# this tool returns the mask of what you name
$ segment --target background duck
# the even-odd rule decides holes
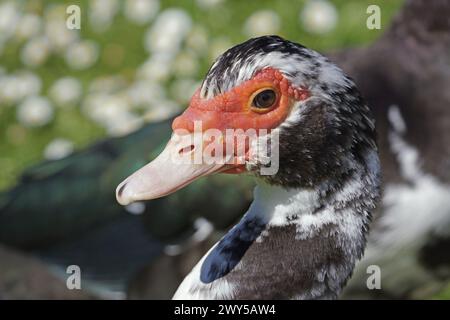
[[[338,55],[334,57],[355,80],[375,114],[376,119],[383,172],[383,200],[373,224],[365,257],[357,268],[344,297],[421,298],[449,286],[450,272],[449,238],[450,232],[450,96],[447,91],[450,84],[450,31],[450,1],[407,1],[403,9],[382,38],[371,46]],[[378,265],[381,269],[381,290],[368,290],[366,284],[367,274],[366,270],[368,265]]]

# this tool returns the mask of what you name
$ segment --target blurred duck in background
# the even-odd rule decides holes
[[[381,38],[368,48],[355,49],[335,55],[333,59],[354,79],[375,114],[383,176],[383,192],[382,205],[371,226],[371,231],[364,259],[357,266],[344,297],[379,298],[421,298],[428,297],[444,288],[449,288],[450,280],[450,98],[449,90],[450,78],[450,1],[429,1],[409,0],[404,6],[388,30]],[[367,269],[369,265],[377,265],[381,271],[381,290],[368,290],[366,282],[368,276]]]

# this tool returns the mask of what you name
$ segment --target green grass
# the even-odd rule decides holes
[[[450,300],[450,283],[446,283],[448,284],[439,292],[431,297],[431,299],[444,300]]]

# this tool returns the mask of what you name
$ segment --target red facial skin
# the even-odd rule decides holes
[[[309,91],[304,88],[295,88],[278,70],[271,68],[266,68],[259,72],[251,79],[243,83],[239,86],[208,100],[200,98],[200,89],[197,90],[191,99],[189,107],[179,116],[172,122],[172,130],[178,130],[183,129],[194,133],[194,121],[201,121],[203,131],[214,128],[225,132],[225,129],[239,129],[246,130],[252,128],[258,132],[258,129],[271,129],[275,128],[283,122],[289,114],[294,100],[304,100],[309,97]],[[273,89],[276,93],[277,97],[275,102],[272,107],[264,109],[258,109],[252,106],[252,102],[255,95],[263,89]],[[238,173],[245,171],[242,166],[227,171],[227,173]]]
[[[243,83],[239,86],[206,101],[200,97],[200,88],[196,91],[192,98],[189,106],[182,114],[173,121],[172,130],[183,129],[193,133],[194,129],[194,121],[201,121],[203,130],[214,128],[223,131],[226,129],[241,129],[246,130],[250,128],[257,129],[270,129],[275,128],[285,120],[289,113],[292,105],[292,100],[305,100],[309,95],[308,89],[300,88],[295,88],[290,83],[278,70],[271,68],[266,68],[259,72],[251,79]],[[272,88],[277,94],[277,99],[273,106],[267,109],[257,109],[252,107],[253,94],[258,91],[266,88]]]

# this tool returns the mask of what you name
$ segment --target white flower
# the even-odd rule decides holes
[[[22,40],[23,39],[27,39],[37,35],[41,30],[42,26],[42,22],[40,17],[34,14],[25,14],[20,20],[20,22],[17,27],[15,33],[18,38]]]
[[[127,94],[133,106],[144,106],[152,104],[153,101],[161,100],[165,98],[165,92],[164,87],[152,81],[143,79],[144,80],[139,80],[131,85],[127,90]]]
[[[13,75],[3,75],[0,79],[0,103],[8,105],[9,104],[14,104],[22,98],[20,90],[20,82],[17,76]]]
[[[199,87],[201,83],[193,79],[176,79],[172,84],[170,89],[171,91],[172,96],[174,97],[176,101],[180,103],[185,104],[190,101],[191,98],[194,93]]]
[[[126,112],[121,115],[120,120],[116,121],[109,121],[106,126],[107,132],[110,136],[123,136],[135,131],[141,127],[144,123],[143,119],[136,115],[130,112]]]
[[[320,34],[326,33],[334,29],[337,23],[338,18],[338,14],[336,9],[334,5],[329,2],[325,0],[309,0],[306,4],[300,14],[300,20],[306,30],[311,33]]]
[[[86,69],[92,66],[97,61],[99,53],[99,48],[97,44],[93,41],[87,40],[82,40],[84,41],[77,42],[69,46],[67,49],[65,57],[66,62],[72,69],[81,70]]]
[[[209,9],[217,6],[223,3],[225,1],[223,0],[196,0],[197,5],[202,8],[205,9]]]
[[[102,32],[109,28],[111,24],[119,9],[119,0],[90,0],[89,3],[89,12],[88,10],[90,26],[97,32]]]
[[[38,37],[30,39],[21,50],[21,60],[26,66],[35,67],[39,66],[45,63],[50,53],[50,45],[48,39],[43,36]]]
[[[137,73],[139,78],[146,79],[153,81],[160,82],[167,80],[169,78],[171,71],[172,56],[164,54],[154,54],[138,68]]]
[[[100,124],[105,125],[109,121],[114,121],[119,119],[123,112],[127,111],[127,106],[126,101],[112,95],[100,93],[96,94],[89,95],[86,99],[83,104],[83,111],[86,112],[89,117]]]
[[[61,106],[75,105],[81,97],[82,93],[82,87],[80,82],[76,79],[72,77],[65,77],[58,80],[53,84],[49,90],[49,95],[55,104]]]
[[[52,48],[57,52],[64,52],[67,48],[70,45],[77,41],[79,37],[78,30],[71,30],[67,28],[63,19],[58,20],[50,20],[46,22],[45,29],[45,33],[47,37]]]
[[[118,136],[126,134],[139,128],[143,122],[138,116],[130,112],[130,106],[126,94],[114,94],[114,95],[99,93],[88,95],[83,104],[82,109],[88,116],[106,129],[109,135]]]
[[[130,111],[130,106],[126,95],[116,94],[117,95],[99,94],[94,94],[87,97],[83,104],[82,109],[88,116],[106,129],[109,136],[122,136],[138,129],[143,125],[143,119]]]
[[[9,1],[0,4],[0,37],[7,39],[13,34],[20,20],[20,13],[16,5],[13,1]]]
[[[38,76],[33,73],[29,71],[20,71],[12,75],[4,75],[0,77],[0,101],[7,104],[15,104],[21,101],[26,97],[39,94],[42,84],[41,80]]]
[[[190,16],[183,10],[171,8],[166,10],[161,13],[148,31],[145,36],[144,43],[147,51],[153,53],[163,53],[176,54],[179,50],[184,39],[190,31],[192,23]]]
[[[145,24],[155,17],[160,7],[159,0],[126,0],[125,5],[124,13],[126,18],[131,21],[138,24]]]
[[[244,25],[244,32],[247,36],[252,37],[258,37],[256,36],[275,34],[279,31],[280,27],[280,19],[277,13],[271,10],[261,10],[252,14],[246,21]]]
[[[173,101],[169,100],[161,100],[159,101],[154,101],[152,106],[143,116],[145,120],[150,121],[157,121],[166,119],[180,112],[181,108],[179,104]]]
[[[106,102],[110,96],[108,94],[102,93],[94,93],[86,96],[86,97],[83,101],[81,107],[82,111],[91,119],[95,121],[100,122],[102,119],[102,107],[107,104],[106,103]]]
[[[208,38],[208,34],[205,28],[201,26],[198,25],[193,27],[191,31],[188,35],[186,39],[186,46],[193,51],[199,55],[202,56],[206,55],[206,54],[208,50],[209,39]]]
[[[61,159],[69,155],[73,152],[74,148],[73,142],[70,141],[66,139],[61,138],[57,138],[53,140],[46,146],[46,147],[44,151],[44,158],[48,160],[56,160]]]
[[[38,95],[41,91],[42,83],[41,79],[35,74],[29,71],[19,71],[17,74],[17,78],[19,82],[20,98],[21,99],[25,98],[26,97],[34,95]]]
[[[38,127],[43,126],[47,124],[52,120],[53,116],[53,108],[51,104],[47,98],[39,96],[32,96],[24,100],[18,107],[17,114],[17,118],[19,122],[23,125],[27,127]]]
[[[111,93],[111,94],[119,91],[123,89],[126,85],[126,81],[122,76],[118,75],[113,75],[115,76],[104,76],[96,78],[90,83],[88,91],[90,92]]]
[[[78,40],[79,36],[78,30],[75,29],[73,30],[68,29],[66,25],[66,6],[59,4],[53,4],[47,7],[46,7],[44,19],[45,25],[44,27],[45,31],[45,35],[48,39],[51,47],[54,51],[59,52],[64,52],[68,46]]]
[[[181,52],[175,59],[172,66],[173,71],[175,75],[180,76],[196,76],[199,68],[199,65],[197,56],[192,53],[188,52]]]
[[[40,91],[42,86],[42,82],[40,78],[35,74],[28,71],[25,71],[18,74],[19,80],[20,78],[22,96],[25,97],[31,95],[37,95]]]

